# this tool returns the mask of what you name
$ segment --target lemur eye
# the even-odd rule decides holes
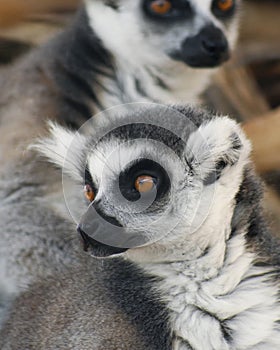
[[[142,193],[146,193],[151,191],[154,188],[155,184],[155,180],[152,176],[146,175],[141,175],[140,177],[139,175],[135,181],[135,188],[138,192]]]
[[[160,15],[164,15],[168,13],[171,10],[172,6],[171,2],[167,0],[156,0],[151,2],[150,7],[151,11],[155,13]]]
[[[95,193],[92,187],[88,184],[87,183],[84,187],[84,192],[85,196],[88,201],[93,202],[93,201],[95,197]]]
[[[235,8],[235,4],[236,4],[235,0],[214,0],[212,3],[212,10],[214,14],[218,17],[228,17],[232,15],[233,15]]]
[[[222,11],[226,11],[230,10],[233,6],[234,2],[233,0],[220,0],[218,1],[217,2],[217,7]]]

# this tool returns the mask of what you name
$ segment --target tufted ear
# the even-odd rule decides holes
[[[84,168],[85,160],[85,156],[86,138],[82,135],[77,132],[73,132],[62,127],[54,123],[48,122],[50,136],[45,138],[38,139],[36,143],[30,146],[30,148],[38,152],[46,157],[51,162],[58,166],[72,178],[79,181],[82,179],[82,171]]]
[[[211,184],[218,180],[228,168],[232,167],[238,163],[242,168],[248,163],[248,159],[251,149],[250,143],[245,136],[239,125],[228,117],[218,117],[204,123],[194,132],[190,136],[187,143],[185,156],[188,164],[196,174],[200,174],[205,185]]]

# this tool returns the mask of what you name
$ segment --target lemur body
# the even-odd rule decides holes
[[[0,346],[2,350],[21,349],[58,349],[111,350],[115,349],[154,350],[277,350],[280,342],[279,265],[279,242],[273,240],[262,217],[261,202],[261,185],[251,169],[249,158],[250,145],[236,123],[224,117],[215,118],[206,113],[181,107],[164,108],[160,106],[137,106],[132,115],[118,116],[116,121],[108,119],[108,125],[117,125],[103,136],[104,118],[97,118],[93,126],[95,131],[88,137],[77,135],[54,125],[51,138],[44,140],[36,147],[53,162],[59,165],[83,187],[84,182],[96,192],[89,205],[84,203],[86,213],[80,221],[79,229],[86,251],[98,259],[88,258],[74,268],[37,283],[17,300],[11,314],[0,335]],[[139,176],[152,176],[157,193],[152,204],[143,210],[134,186]],[[108,244],[115,229],[123,245],[115,248]],[[143,238],[144,244],[137,246],[126,244],[124,238],[139,237]],[[125,200],[119,197],[113,185],[117,182]],[[172,117],[180,134],[172,133]],[[113,224],[112,235],[105,229],[108,223]],[[100,226],[102,241],[95,240]],[[130,209],[128,216],[126,210],[128,205]],[[143,187],[148,192],[153,189]]]
[[[89,0],[77,16],[73,24],[42,47],[37,49],[0,75],[0,138],[1,142],[0,155],[1,168],[0,173],[0,221],[3,228],[0,237],[0,293],[5,304],[6,298],[17,293],[40,275],[45,276],[77,260],[71,249],[63,249],[73,244],[64,213],[63,203],[59,205],[62,197],[60,176],[54,170],[37,160],[31,152],[25,152],[27,146],[40,134],[44,133],[46,119],[51,119],[76,128],[98,111],[127,102],[154,100],[161,102],[193,101],[203,89],[212,69],[226,60],[235,40],[237,20],[235,13],[239,1],[234,2],[229,11],[220,11],[217,7],[217,1],[176,1],[168,14],[161,19],[151,12],[153,1],[109,1]],[[61,221],[61,226],[56,233],[52,232],[50,221]]]

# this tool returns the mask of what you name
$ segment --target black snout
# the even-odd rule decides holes
[[[198,34],[192,37],[186,39],[183,43],[180,52],[173,53],[172,56],[173,58],[184,61],[187,64],[192,67],[205,68],[218,66],[225,61],[229,59],[229,49],[228,42],[225,36],[221,30],[213,25],[208,25],[201,30]]]
[[[95,240],[89,236],[83,231],[81,226],[79,225],[77,229],[78,233],[81,235],[84,251],[89,252],[92,256],[99,257],[107,257],[111,256],[125,252],[128,248],[121,248],[109,246]]]
[[[129,249],[142,245],[146,236],[136,230],[128,230],[123,227],[118,220],[113,217],[106,215],[97,202],[96,204],[90,206],[87,211],[83,216],[77,229],[82,239],[84,250],[97,257],[106,257],[122,253]]]
[[[121,224],[114,218],[107,215],[102,211],[98,205],[91,205],[83,216],[77,229],[78,232],[81,236],[83,243],[84,250],[88,252],[92,255],[98,257],[106,257],[121,253],[126,251],[127,247],[123,245],[124,241],[125,231]]]
[[[226,53],[228,53],[228,43],[226,38],[221,30],[213,26],[208,26],[210,27],[206,27],[199,33],[199,38],[201,42],[202,49],[210,56],[218,57],[222,57],[224,58]]]

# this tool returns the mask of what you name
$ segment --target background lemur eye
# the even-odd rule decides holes
[[[156,1],[152,1],[150,5],[150,9],[155,13],[161,15],[162,13],[162,15],[166,14],[171,10],[172,6],[171,2],[167,0],[154,0]]]
[[[95,197],[95,193],[92,187],[88,184],[87,183],[84,187],[84,193],[87,200],[91,202],[93,201]]]
[[[217,16],[229,16],[233,14],[235,6],[235,1],[233,0],[214,0],[212,4],[212,9],[213,13]]]
[[[140,177],[139,175],[135,181],[135,187],[137,191],[141,193],[145,193],[149,192],[154,188],[155,184],[155,178],[151,177],[153,176],[145,175],[141,175]]]
[[[191,18],[193,15],[193,10],[191,5],[188,0],[143,0],[143,6],[145,14],[149,17],[155,20],[163,20],[174,21],[182,19],[183,20]]]
[[[233,0],[219,0],[217,3],[218,8],[223,11],[227,11],[231,9],[233,5]]]

